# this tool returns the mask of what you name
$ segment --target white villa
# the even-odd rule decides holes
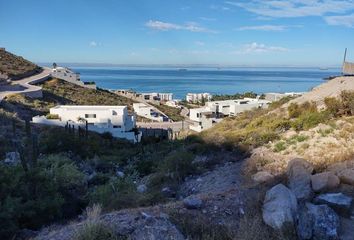
[[[157,113],[153,107],[148,105],[144,103],[133,103],[133,108],[135,113],[140,116],[144,117],[148,119],[160,122],[162,122],[166,119],[161,114]]]
[[[80,80],[80,74],[75,72],[68,68],[60,67],[56,67],[52,69],[51,77],[56,78],[75,84],[86,88],[96,89],[96,85],[97,84],[84,82]]]
[[[186,96],[186,101],[190,103],[198,103],[203,101],[204,100],[206,102],[211,100],[212,96],[210,93],[188,93]]]
[[[229,116],[236,116],[238,113],[256,108],[267,108],[270,101],[258,99],[248,98],[231,100],[218,101],[214,101],[206,102],[204,107],[194,109],[190,109],[190,114],[189,118],[195,123],[189,127],[190,129],[195,131],[200,132],[211,127],[214,122],[220,121],[222,117]]]
[[[126,139],[135,143],[140,142],[142,133],[134,133],[136,121],[134,116],[128,114],[127,106],[82,106],[60,105],[50,109],[50,114],[58,117],[58,119],[48,119],[43,116],[37,116],[32,119],[33,123],[47,124],[48,125],[64,126],[68,123],[76,127],[84,127],[88,122],[88,130],[97,132],[99,133],[110,132],[114,137]]]
[[[164,104],[170,107],[178,108],[182,108],[181,107],[178,103],[180,102],[177,100],[172,100],[168,101]]]
[[[155,100],[156,101],[171,101],[173,98],[173,94],[171,93],[141,93],[140,97],[141,96],[143,100],[151,101]]]

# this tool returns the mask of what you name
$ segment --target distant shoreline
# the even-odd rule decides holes
[[[326,70],[335,69],[340,69],[342,66],[325,66],[327,65],[311,66],[292,65],[286,66],[287,65],[281,66],[261,65],[257,66],[247,65],[233,65],[201,64],[121,64],[99,63],[79,63],[61,62],[57,62],[58,66],[77,67],[90,67],[94,68],[105,67],[140,68],[180,68],[186,68],[188,71],[188,68],[198,68],[225,69],[236,68],[234,69],[245,68],[252,68],[256,69],[259,68],[263,69],[268,68],[280,69],[284,68],[293,69],[317,69],[326,68]],[[41,66],[45,66],[49,67],[52,66],[52,63],[44,62],[38,62],[37,64]]]

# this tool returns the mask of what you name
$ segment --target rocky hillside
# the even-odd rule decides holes
[[[1,113],[7,134],[0,141],[16,137],[22,144],[9,144],[4,154],[5,159],[0,166],[0,177],[6,188],[0,191],[0,200],[3,206],[0,225],[1,238],[22,239],[36,238],[41,240],[58,239],[215,239],[243,239],[247,240],[276,239],[353,239],[354,213],[354,162],[353,143],[354,91],[349,80],[334,79],[317,88],[315,96],[321,95],[321,101],[311,101],[312,93],[305,94],[306,100],[287,98],[272,104],[269,109],[250,111],[225,120],[210,130],[171,142],[160,142],[155,138],[138,145],[132,145],[94,134],[87,140],[78,134],[60,129],[35,129],[33,125],[31,131],[39,134],[32,137],[23,125],[16,123],[13,131],[11,115]],[[47,83],[55,85],[49,91],[68,99],[57,87],[57,81]],[[329,89],[345,82],[346,87],[334,92]],[[16,146],[34,146],[29,148],[16,148]],[[33,151],[37,153],[37,158],[33,158]],[[58,98],[49,97],[54,101]]]
[[[23,58],[24,57],[17,56],[9,52],[2,48],[0,48],[0,73],[7,75],[7,76],[13,80],[14,80],[33,75],[42,71],[40,67],[33,63]]]

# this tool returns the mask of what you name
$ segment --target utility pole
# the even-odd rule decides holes
[[[344,59],[343,60],[342,71],[342,75],[345,75],[345,68],[346,62],[347,48],[345,48]]]

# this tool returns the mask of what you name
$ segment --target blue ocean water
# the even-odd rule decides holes
[[[225,69],[207,68],[190,68],[182,71],[177,68],[137,68],[129,67],[125,68],[117,67],[72,67],[73,70],[80,73],[82,81],[95,81],[98,87],[109,89],[132,89],[138,92],[172,92],[175,99],[183,99],[188,92],[196,93],[207,92],[214,94],[231,94],[252,91],[257,93],[276,92],[299,92],[308,91],[312,88],[324,82],[323,78],[334,75],[338,75],[340,70],[338,69],[321,70],[317,68],[229,68]]]

